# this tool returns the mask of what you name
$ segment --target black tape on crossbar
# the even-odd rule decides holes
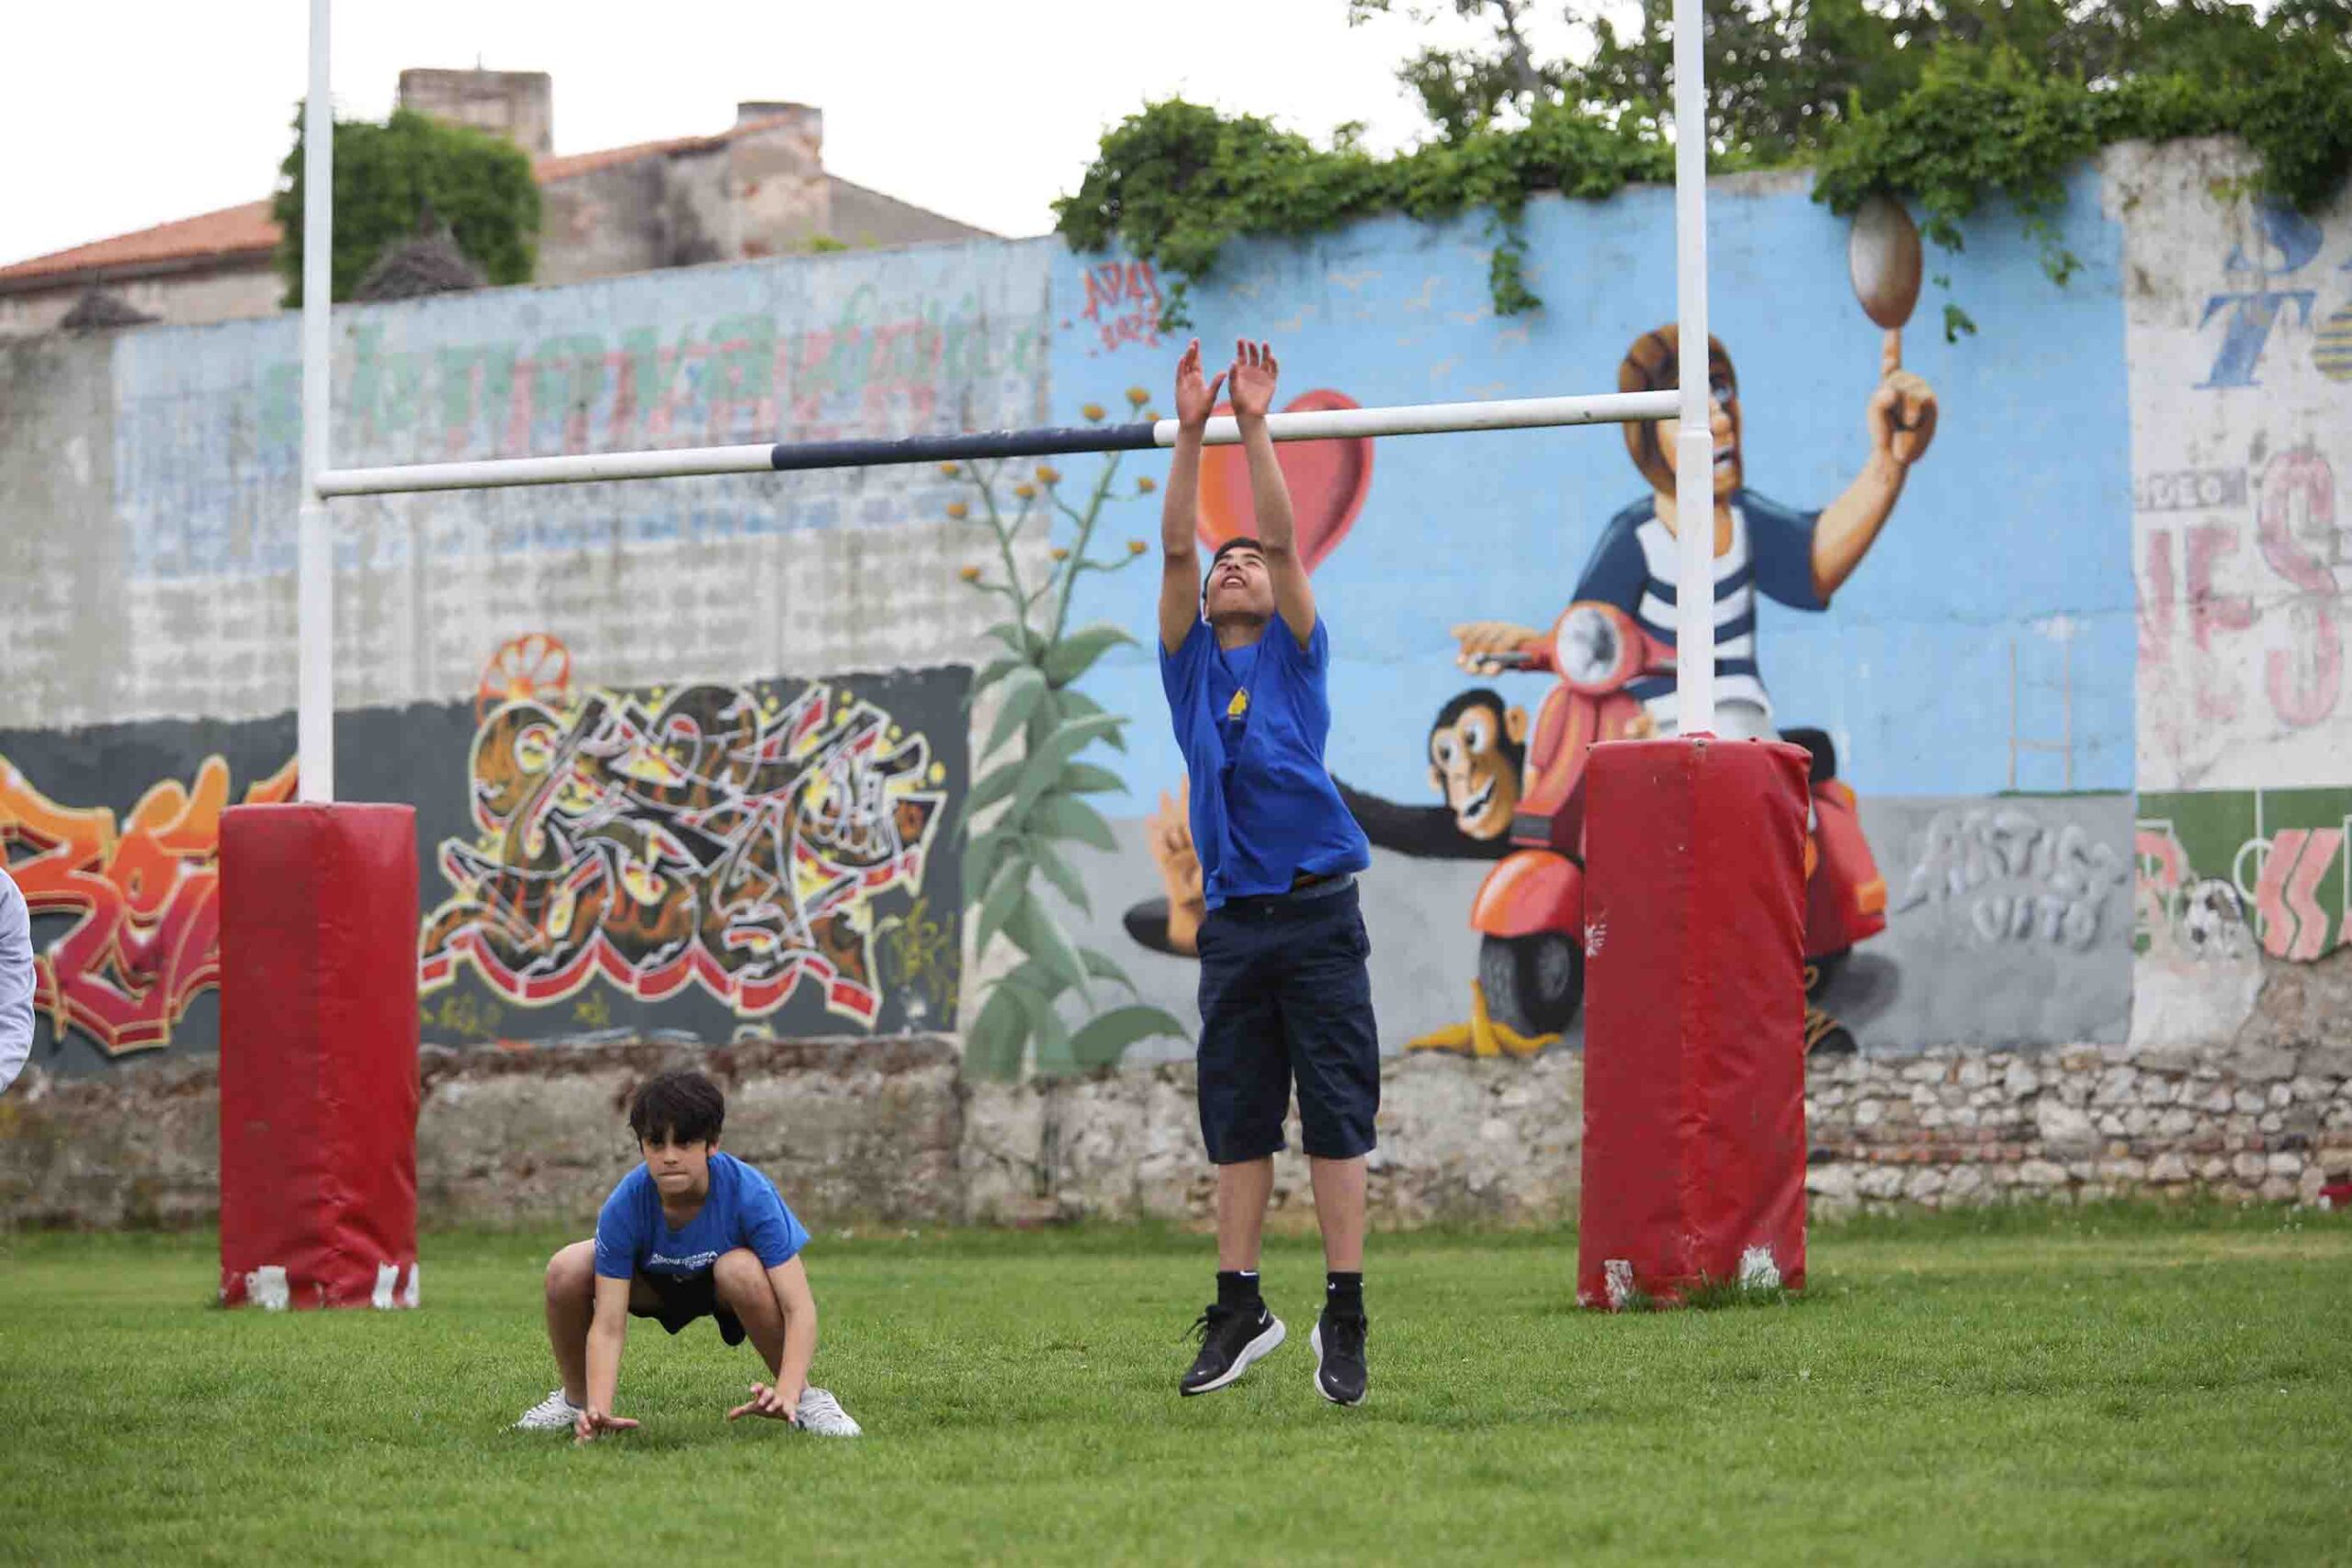
[[[1141,450],[1154,448],[1154,423],[1147,422],[1114,425],[1043,428],[943,436],[778,444],[773,449],[772,466],[778,471],[1009,458],[1095,452]]]

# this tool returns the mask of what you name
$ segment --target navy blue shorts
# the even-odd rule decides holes
[[[1381,1069],[1367,964],[1370,948],[1355,886],[1317,897],[1233,899],[1208,914],[1199,931],[1201,1037],[1197,1055],[1200,1114],[1208,1157],[1218,1165],[1264,1158],[1285,1146],[1283,1122],[1295,1084],[1306,1154],[1323,1158],[1351,1158],[1374,1148]]]

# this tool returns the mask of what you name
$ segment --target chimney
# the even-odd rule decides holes
[[[822,111],[817,107],[789,101],[739,101],[736,124],[739,128],[754,121],[783,118],[788,123],[775,128],[804,144],[812,159],[820,159],[822,141]]]
[[[552,153],[551,78],[547,73],[469,70],[408,69],[400,73],[398,105],[444,121],[465,125],[505,138],[532,157]]]

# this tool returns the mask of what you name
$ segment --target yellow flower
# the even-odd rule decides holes
[[[1162,416],[1158,409],[1146,409],[1145,413],[1146,420],[1157,423]]]
[[[959,464],[952,462],[944,462],[940,465],[940,470],[944,477],[955,478],[959,476],[961,471]]]
[[[1105,417],[1105,411],[1102,405],[1091,402],[1082,406],[1080,412],[1083,417],[1090,422],[1099,422]]]
[[[1140,408],[1149,401],[1149,393],[1142,387],[1132,387],[1127,389],[1125,396],[1131,406]]]
[[[1057,547],[1051,549],[1049,553],[1051,558],[1054,561],[1058,562],[1068,559],[1070,552],[1066,548]]]
[[[1049,486],[1058,481],[1061,477],[1060,473],[1049,465],[1040,464],[1036,470],[1036,479],[1039,483]]]
[[[1139,493],[1148,494],[1152,493],[1158,488],[1155,480],[1148,475],[1137,477],[1136,487]]]
[[[1148,547],[1144,541],[1139,539],[1130,539],[1127,544],[1127,549],[1132,556],[1140,556],[1146,553]]]
[[[1013,494],[1023,502],[1035,499],[1037,492],[1034,485],[1024,483],[1015,487]]]
[[[967,565],[961,569],[958,575],[962,581],[967,583],[977,583],[980,578],[980,569],[975,565]]]
[[[950,502],[945,509],[947,515],[952,519],[961,521],[968,515],[968,508],[964,502]]]

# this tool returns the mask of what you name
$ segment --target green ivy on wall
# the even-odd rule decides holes
[[[1491,216],[1490,295],[1497,314],[1515,315],[1541,305],[1522,275],[1520,220],[1529,197],[1546,191],[1597,200],[1634,182],[1670,182],[1673,150],[1658,119],[1634,106],[1612,117],[1538,102],[1521,128],[1476,130],[1384,158],[1363,151],[1348,127],[1324,147],[1254,117],[1172,100],[1152,104],[1106,134],[1077,192],[1056,202],[1057,231],[1080,252],[1120,245],[1170,280],[1161,321],[1170,331],[1187,327],[1186,282],[1212,275],[1226,244],[1245,236],[1297,237],[1384,212],[1428,220],[1481,209]],[[2329,198],[2352,171],[2352,61],[2324,48],[2282,50],[2271,68],[2245,80],[2211,81],[2174,73],[2099,85],[2036,69],[2012,51],[1953,46],[1938,50],[1914,87],[1876,113],[1855,107],[1804,161],[1816,171],[1815,198],[1846,214],[1873,190],[1889,190],[1917,204],[1927,238],[1951,251],[1962,247],[1962,222],[1990,198],[2010,201],[2041,243],[2044,269],[2060,284],[2079,265],[2057,236],[2067,168],[2110,142],[2233,133],[2245,139],[2261,158],[2256,187],[2308,209]],[[1948,334],[1973,329],[1962,310],[1947,306]]]

